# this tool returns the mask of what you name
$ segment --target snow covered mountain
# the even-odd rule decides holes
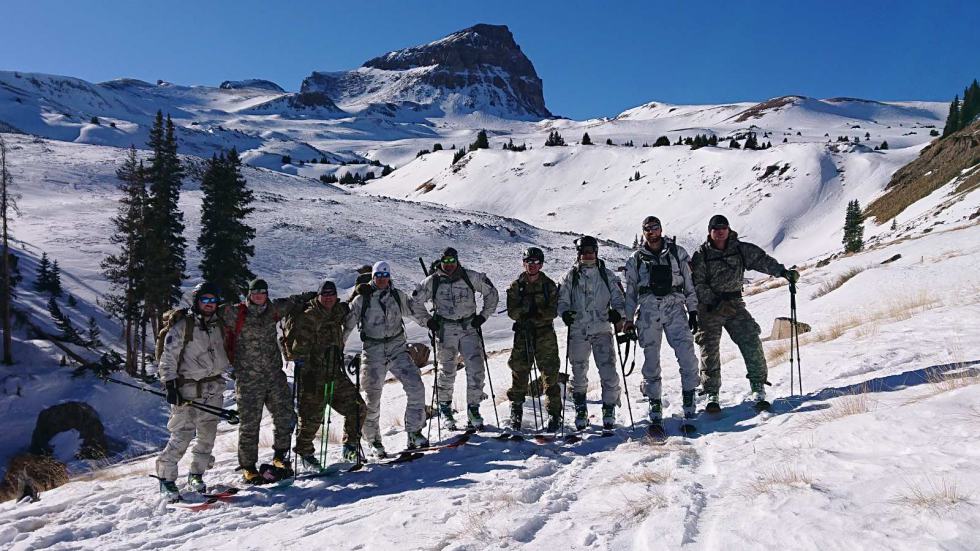
[[[545,105],[542,81],[506,26],[480,24],[463,30],[431,43],[388,53],[368,61],[358,70],[335,73],[315,72],[303,82],[301,92],[324,92],[345,110],[354,113],[370,110],[395,118],[401,109],[424,112],[433,117],[481,112],[507,119],[538,120],[552,116]]]

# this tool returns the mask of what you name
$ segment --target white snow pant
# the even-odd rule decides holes
[[[172,406],[171,415],[167,425],[170,435],[167,445],[157,458],[156,465],[156,474],[161,479],[174,482],[178,476],[178,464],[193,439],[194,444],[191,450],[192,456],[189,473],[204,474],[206,470],[212,467],[215,459],[211,453],[215,442],[219,417],[188,405]],[[197,390],[198,384],[190,381],[179,388],[184,399],[219,408],[223,407],[223,392],[226,386],[224,381],[202,383],[200,395]]]
[[[614,335],[609,331],[587,334],[585,328],[579,330],[571,329],[571,337],[568,354],[572,367],[571,387],[574,394],[586,394],[588,390],[588,383],[587,374],[589,366],[589,356],[590,350],[599,372],[602,394],[602,403],[606,405],[611,404],[620,405],[621,385],[616,363]]]
[[[644,349],[644,360],[642,372],[641,392],[651,400],[661,400],[661,374],[660,353],[662,338],[665,334],[668,343],[673,349],[679,365],[682,389],[687,391],[696,389],[700,384],[699,366],[694,347],[694,337],[689,327],[686,306],[671,295],[661,298],[646,294],[640,301],[639,312],[636,322],[638,333],[639,345]]]
[[[388,343],[373,342],[365,342],[361,358],[361,384],[366,396],[366,417],[363,427],[363,435],[370,442],[381,440],[379,425],[382,391],[389,371],[403,385],[407,401],[404,416],[404,424],[406,431],[410,433],[422,430],[425,424],[425,393],[419,369],[411,360],[404,336]]]
[[[466,400],[468,406],[479,405],[485,397],[483,389],[486,372],[481,341],[476,329],[468,325],[464,330],[459,323],[445,322],[438,336],[437,343],[437,352],[439,364],[438,385],[438,398],[440,402],[452,402],[453,393],[456,374],[456,363],[457,353],[462,355],[465,367],[467,382]]]

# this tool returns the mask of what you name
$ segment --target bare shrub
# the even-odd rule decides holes
[[[640,523],[648,517],[654,510],[668,508],[669,500],[664,492],[660,488],[656,488],[636,498],[630,498],[624,495],[622,500],[608,507],[601,515],[613,522],[626,526]]]
[[[605,485],[609,486],[625,484],[638,484],[657,485],[667,483],[672,477],[672,473],[670,469],[666,468],[659,470],[655,470],[647,468],[642,468],[638,470],[632,470],[625,472],[618,477],[607,483]]]
[[[860,266],[858,267],[851,268],[820,285],[815,292],[811,295],[811,299],[816,299],[826,295],[839,288],[845,283],[862,272],[868,269],[868,266]]]

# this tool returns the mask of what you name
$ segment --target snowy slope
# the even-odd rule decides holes
[[[701,419],[701,433],[694,438],[670,437],[664,446],[641,439],[645,406],[639,395],[638,371],[627,380],[638,431],[630,433],[626,411],[619,412],[621,428],[613,439],[594,438],[567,448],[525,443],[504,444],[479,435],[458,450],[448,450],[399,467],[374,467],[328,479],[298,482],[286,489],[258,488],[202,513],[164,512],[153,494],[154,482],[146,477],[153,458],[136,461],[46,493],[38,504],[0,504],[0,542],[12,549],[61,548],[85,549],[166,548],[260,549],[285,546],[302,550],[343,547],[418,549],[710,549],[751,547],[761,549],[973,549],[980,510],[973,498],[979,490],[977,412],[980,348],[973,337],[980,328],[979,227],[975,225],[895,243],[803,272],[799,298],[800,318],[815,329],[802,340],[804,396],[789,397],[789,365],[778,343],[769,343],[773,413],[757,415],[742,401],[748,394],[743,365],[727,337],[723,344],[723,414]],[[388,448],[399,449],[404,439],[398,423],[404,397],[396,383],[386,387],[381,421]],[[788,299],[785,284],[748,297],[749,307],[766,329],[774,316],[786,314]],[[224,432],[216,445],[218,464],[208,477],[212,483],[235,484],[234,432]],[[499,397],[507,386],[506,341],[491,342],[491,370]],[[678,412],[679,387],[673,355],[664,351],[664,382],[669,414]],[[817,287],[853,267],[870,268],[824,297],[810,298]],[[598,387],[590,391],[590,410],[598,414]],[[492,404],[486,399],[482,413],[492,419]],[[896,253],[903,257],[895,263],[878,264]],[[334,440],[331,455],[340,451]]]

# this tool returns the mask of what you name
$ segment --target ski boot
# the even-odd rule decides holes
[[[573,400],[576,413],[575,420],[575,429],[579,431],[584,430],[588,425],[588,413],[586,401],[586,395],[584,394],[573,393]]]
[[[480,408],[479,403],[475,405],[469,405],[467,409],[467,416],[468,420],[467,425],[467,430],[482,430],[484,426],[484,421],[480,412]]]
[[[662,438],[666,436],[663,420],[663,407],[661,399],[651,399],[649,403],[649,413],[650,425],[648,430],[651,436],[655,438]]]
[[[509,421],[506,427],[507,430],[511,432],[520,432],[521,430],[524,406],[524,402],[511,402],[511,413]]]
[[[289,450],[274,450],[273,464],[276,468],[288,471],[291,470],[291,466],[290,461],[286,459],[286,455]]]
[[[695,390],[682,391],[683,417],[682,432],[683,430],[688,435],[697,431],[696,424],[697,417],[695,399]]]
[[[169,503],[175,503],[180,501],[180,494],[175,482],[175,481],[160,480],[160,493],[166,498]]]
[[[250,467],[242,467],[242,483],[248,485],[259,485],[265,483],[266,481],[256,469],[253,465]]]
[[[188,475],[187,482],[188,488],[192,491],[200,493],[207,493],[207,487],[203,479],[203,475],[192,473]]]
[[[756,403],[754,407],[758,411],[767,411],[770,407],[770,403],[766,400],[765,383],[763,382],[751,382],[751,388],[752,394],[751,399]]]
[[[602,409],[602,413],[603,429],[606,431],[610,431],[614,429],[616,420],[615,413],[615,404],[603,404]]]
[[[721,410],[720,404],[719,393],[716,391],[707,393],[707,402],[705,408],[705,412],[710,413],[719,413]]]
[[[370,444],[372,452],[375,458],[379,460],[386,459],[388,455],[381,440],[376,440]]]
[[[560,414],[551,414],[548,422],[546,428],[547,432],[555,433],[562,429],[562,419]]]
[[[343,460],[349,462],[354,463],[358,463],[359,458],[359,454],[358,450],[356,446],[352,444],[344,444],[342,450],[342,456]]]
[[[318,459],[314,454],[310,454],[301,458],[301,465],[304,471],[309,472],[313,472],[318,473],[322,470],[322,466]]]
[[[453,413],[451,402],[440,402],[439,407],[439,413],[442,418],[442,428],[447,430],[454,431],[458,430]]]
[[[430,444],[427,438],[423,435],[422,431],[418,431],[407,434],[407,449],[412,450],[420,448],[427,448]]]

